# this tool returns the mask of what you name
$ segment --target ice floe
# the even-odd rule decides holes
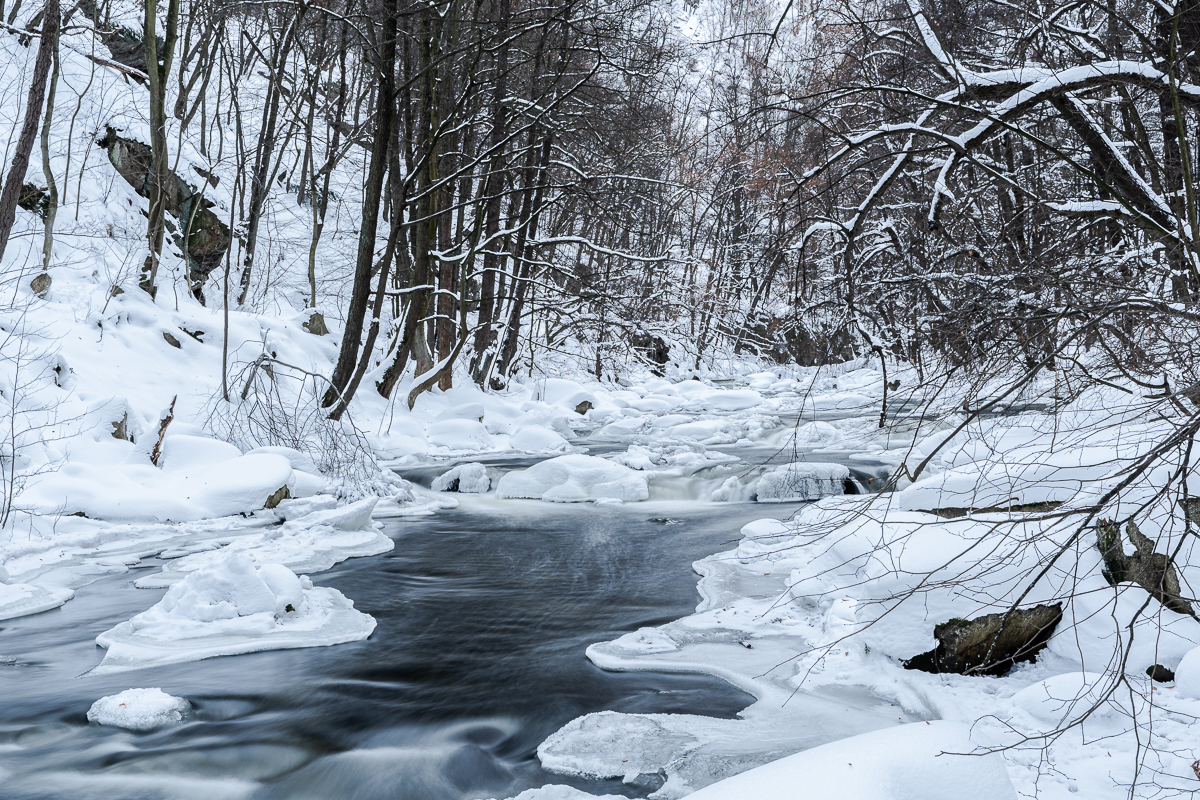
[[[313,586],[311,581],[278,564],[255,565],[245,554],[231,553],[192,572],[170,588],[158,604],[98,636],[96,642],[108,650],[95,674],[266,650],[321,646],[366,639],[375,628],[375,619],[352,608],[354,604],[333,588]]]

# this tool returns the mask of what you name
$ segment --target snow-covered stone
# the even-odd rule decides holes
[[[97,643],[109,650],[95,672],[109,672],[266,650],[329,645],[368,638],[375,626],[374,619],[353,609],[353,604],[333,588],[314,587],[308,577],[297,576],[281,564],[268,564],[257,567],[247,556],[233,552],[193,572],[171,587],[158,604],[98,636]]]
[[[470,463],[457,465],[433,480],[431,487],[434,491],[445,492],[476,493],[485,493],[490,490],[491,482],[485,465],[478,463]]]
[[[1175,671],[1175,680],[1176,692],[1181,696],[1194,699],[1200,699],[1200,646],[1190,650],[1184,655]]]
[[[603,499],[613,499],[627,502],[647,500],[649,493],[647,480],[644,475],[602,458],[578,454],[572,454],[549,459],[526,469],[505,474],[496,485],[499,497],[540,499],[552,502],[580,502]]]
[[[191,709],[187,700],[167,694],[159,688],[132,688],[113,695],[104,697],[96,701],[87,712],[87,719],[98,724],[140,731],[145,731],[180,722],[185,714]]]

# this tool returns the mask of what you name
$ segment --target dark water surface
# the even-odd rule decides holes
[[[698,601],[690,562],[731,546],[741,523],[764,516],[789,517],[795,505],[645,503],[622,506],[571,506],[465,497],[461,508],[429,517],[388,523],[398,546],[389,554],[349,561],[313,577],[315,583],[336,587],[379,622],[369,641],[335,646],[245,655],[99,677],[82,675],[101,659],[94,636],[154,604],[163,592],[133,589],[132,581],[154,565],[84,587],[63,609],[0,623],[0,653],[17,661],[0,664],[0,797],[13,800],[36,798],[366,798],[420,800],[503,797],[546,783],[570,783],[593,792],[643,796],[650,789],[554,776],[539,769],[536,745],[570,719],[592,711],[686,712],[732,717],[752,699],[718,680],[699,676],[604,672],[585,659],[586,645],[690,613]],[[195,710],[183,725],[143,734],[89,724],[84,715],[94,699],[132,687],[155,687],[188,698]]]

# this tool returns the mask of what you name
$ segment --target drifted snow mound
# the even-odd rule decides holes
[[[790,800],[801,797],[829,800],[964,800],[1016,800],[1017,795],[999,755],[968,755],[974,750],[966,727],[952,722],[938,721],[897,726],[837,741],[775,761],[708,786],[688,796],[689,800]]]
[[[1014,704],[1041,722],[1056,724],[1075,718],[1087,711],[1091,711],[1091,717],[1110,716],[1119,709],[1115,702],[1101,702],[1109,685],[1102,674],[1087,672],[1074,672],[1060,675],[1038,682],[1016,693],[1011,700]]]
[[[582,502],[591,500],[614,499],[625,501],[643,501],[649,498],[647,478],[626,467],[598,457],[575,454],[548,459],[525,470],[506,473],[497,484],[497,495],[503,498],[520,498],[539,499],[551,502]]]
[[[27,501],[49,513],[80,512],[93,519],[129,521],[183,522],[225,516],[262,509],[267,499],[282,487],[296,485],[296,476],[288,460],[282,456],[268,453],[241,455],[230,445],[193,436],[175,436],[172,448],[168,448],[170,468],[158,468],[149,463],[95,464],[72,462],[30,486]]]
[[[1181,696],[1194,699],[1200,699],[1200,648],[1194,648],[1185,654],[1175,672],[1177,693]]]
[[[522,792],[510,800],[625,800],[624,796],[606,794],[601,796],[591,794],[567,785],[551,784]]]
[[[376,625],[374,618],[355,610],[351,601],[332,588],[314,587],[306,576],[299,577],[281,564],[265,564],[258,567],[244,554],[234,553],[194,571],[170,588],[159,604],[98,636],[96,642],[109,651],[94,672],[102,673],[267,650],[329,645],[368,638]]]
[[[850,477],[849,469],[844,465],[829,463],[807,462],[796,462],[779,466],[761,476],[757,485],[757,498],[759,502],[780,502],[801,500],[810,501],[833,495],[845,494],[845,483]]]
[[[445,492],[476,493],[486,493],[490,488],[490,480],[485,465],[478,463],[470,463],[456,466],[434,479],[431,486],[434,491]]]
[[[96,700],[87,713],[87,719],[97,724],[143,731],[179,722],[190,707],[187,700],[167,694],[158,688],[134,688]]]

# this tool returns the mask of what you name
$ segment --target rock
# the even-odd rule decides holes
[[[758,337],[772,343],[771,348],[762,354],[772,357],[780,363],[794,363],[804,366],[821,366],[846,362],[856,357],[855,336],[847,326],[833,327],[826,325],[812,325],[794,316],[776,318],[754,330]]]
[[[301,324],[308,332],[319,336],[328,335],[329,331],[326,325],[323,315],[318,312],[313,312],[308,321]]]
[[[1146,673],[1153,681],[1163,683],[1171,683],[1175,681],[1175,673],[1168,668],[1158,664],[1156,664],[1146,669]]]
[[[203,287],[210,273],[221,265],[232,240],[231,232],[212,210],[214,204],[206,199],[175,173],[170,173],[165,190],[167,211],[179,221],[182,232],[174,237],[175,243],[186,255],[190,283],[193,294],[200,302],[204,302]],[[141,197],[149,197],[152,173],[151,147],[140,142],[119,136],[111,126],[97,144],[107,150],[111,162],[121,176]]]
[[[1175,612],[1198,618],[1190,602],[1181,596],[1181,589],[1177,574],[1168,555],[1155,553],[1153,542],[1141,532],[1136,523],[1131,521],[1126,526],[1126,535],[1136,551],[1133,555],[1125,555],[1118,524],[1112,520],[1102,519],[1097,524],[1097,546],[1104,560],[1103,575],[1110,585],[1129,582],[1136,583],[1144,588],[1165,607]]]
[[[660,377],[665,374],[663,367],[669,362],[669,345],[660,337],[640,330],[630,335],[629,340],[632,348],[654,365],[651,370],[653,374]]]
[[[951,673],[977,675],[1004,675],[1016,662],[1031,662],[1045,645],[1062,617],[1062,604],[1058,603],[1011,611],[1006,621],[1005,614],[989,614],[972,620],[954,619],[935,627],[934,634],[939,643],[933,650],[914,657],[903,664],[906,668],[935,673]]]
[[[575,409],[575,413],[583,415],[594,408],[593,404],[589,401],[585,400],[576,405]]]
[[[181,344],[179,340],[170,333],[165,331],[162,334],[165,341],[170,345],[178,349],[181,348]]]
[[[46,272],[42,272],[33,278],[30,284],[31,290],[40,298],[45,298],[52,284],[51,276]]]
[[[264,504],[264,509],[274,509],[284,500],[291,498],[290,489],[285,485],[279,489],[268,497]]]
[[[111,423],[113,428],[112,437],[120,440],[133,441],[128,431],[128,412],[126,412],[120,421]]]
[[[26,183],[19,190],[17,203],[20,208],[36,214],[44,220],[48,212],[50,199],[48,192],[31,183]]]

